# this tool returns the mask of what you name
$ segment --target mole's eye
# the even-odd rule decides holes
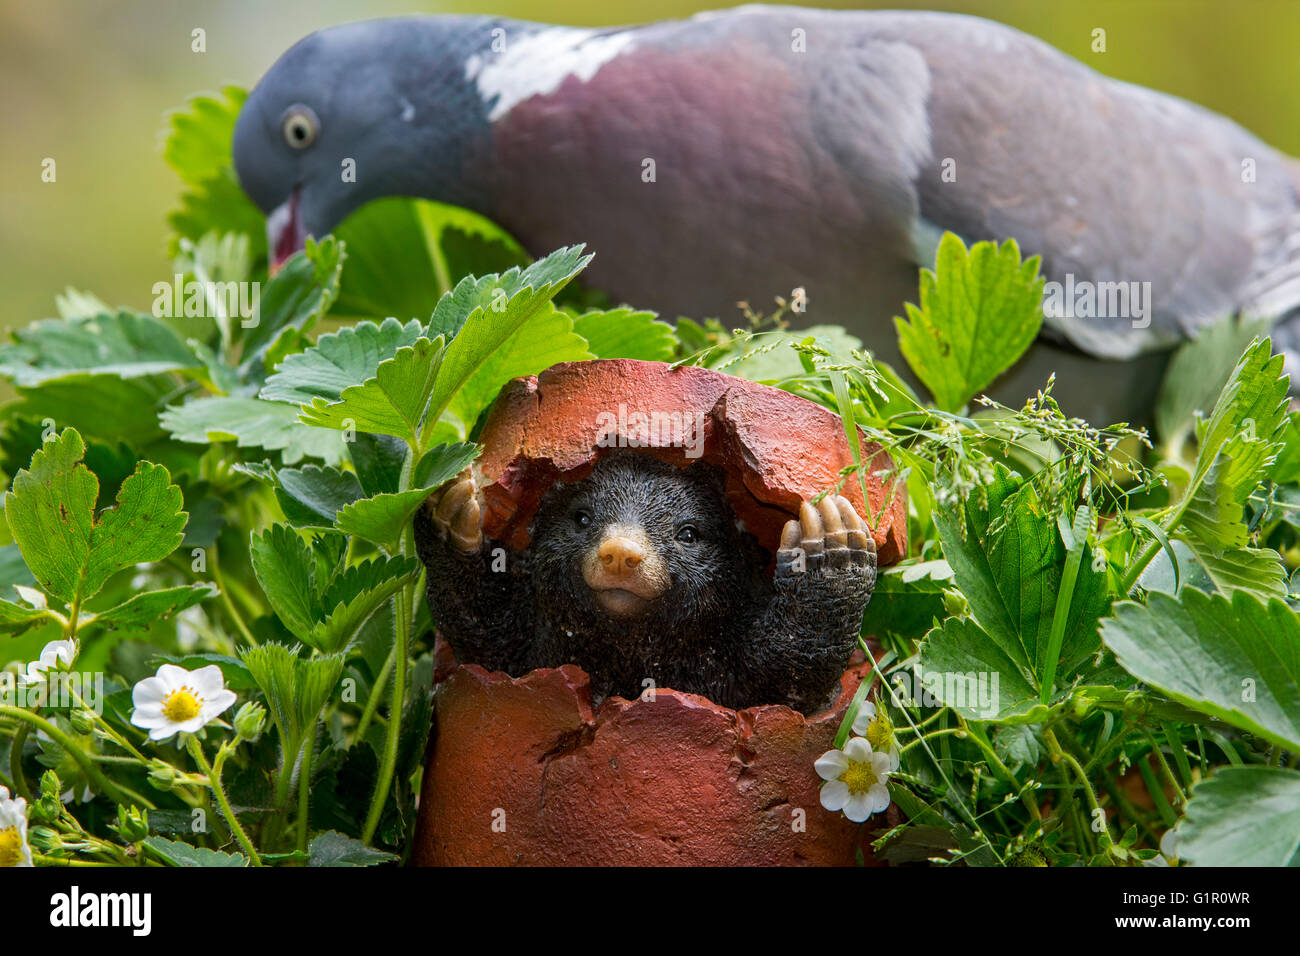
[[[580,528],[588,528],[592,523],[592,517],[590,513],[585,510],[576,510],[573,515],[573,519],[576,526]]]
[[[697,541],[699,536],[697,528],[693,525],[688,524],[681,527],[678,531],[676,537],[677,540],[685,543],[693,543]]]
[[[299,104],[290,107],[285,113],[282,122],[282,131],[288,146],[297,149],[304,149],[314,143],[319,131],[319,122],[314,112],[307,106]]]

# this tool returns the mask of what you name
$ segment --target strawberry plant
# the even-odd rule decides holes
[[[151,309],[112,308],[76,289],[57,298],[58,315],[20,328],[0,350],[0,370],[17,396],[0,414],[6,543],[0,549],[0,688],[0,825],[0,863],[159,865],[375,865],[407,854],[432,702],[433,629],[410,527],[417,508],[476,458],[479,422],[506,381],[564,362],[608,356],[700,364],[789,390],[838,412],[860,458],[857,428],[889,449],[909,498],[909,558],[882,573],[862,626],[862,644],[878,661],[836,740],[837,752],[890,754],[887,793],[877,794],[865,835],[877,860],[942,864],[1294,863],[1300,842],[1300,621],[1291,573],[1300,559],[1300,417],[1287,406],[1287,380],[1258,327],[1231,318],[1177,355],[1155,414],[1159,444],[1129,425],[1096,426],[1064,414],[1049,383],[1017,409],[981,397],[1031,344],[1042,323],[1042,279],[1013,243],[966,246],[949,235],[897,328],[901,351],[924,394],[833,326],[791,331],[784,311],[747,315],[737,330],[704,316],[669,324],[633,308],[591,308],[600,297],[574,284],[590,257],[578,246],[532,261],[497,227],[457,209],[402,199],[374,203],[268,275],[263,219],[234,182],[228,146],[242,91],[194,100],[171,118],[165,154],[185,186],[170,223],[174,274],[154,287]]]

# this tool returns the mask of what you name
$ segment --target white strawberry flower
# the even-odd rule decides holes
[[[879,707],[872,701],[863,700],[852,725],[853,733],[864,736],[871,745],[874,751],[886,754],[890,761],[890,771],[898,770],[900,763],[900,751],[894,733],[892,723],[884,709]]]
[[[210,665],[191,672],[172,664],[162,664],[155,677],[143,678],[133,688],[133,711],[130,723],[149,730],[149,739],[158,741],[167,739],[178,733],[194,733],[233,705],[237,695],[225,688],[223,676],[218,665]]]
[[[0,868],[11,867],[30,867],[34,865],[30,848],[27,841],[27,828],[26,801],[22,798],[11,798],[7,788],[0,786]]]
[[[61,669],[70,667],[77,654],[77,642],[72,639],[62,639],[49,642],[45,645],[36,661],[30,662],[27,666],[25,674],[20,676],[20,680],[27,685],[36,685],[46,681],[46,672],[52,668]]]
[[[820,793],[820,801],[823,807],[833,812],[842,810],[849,821],[862,823],[870,816],[887,808],[890,800],[887,782],[890,771],[890,758],[886,753],[874,752],[866,737],[851,737],[841,750],[832,749],[821,756],[815,763],[816,772],[825,782]]]

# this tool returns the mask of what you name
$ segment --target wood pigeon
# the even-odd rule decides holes
[[[1035,347],[993,392],[1018,405],[1055,370],[1063,406],[1098,423],[1148,414],[1169,350],[1208,324],[1237,310],[1278,320],[1274,338],[1294,378],[1300,366],[1300,304],[1300,165],[1219,115],[1179,99],[1104,77],[1033,37],[985,19],[942,13],[825,11],[791,7],[748,6],[679,20],[612,29],[580,29],[481,16],[424,16],[366,21],[320,30],[288,49],[252,91],[236,124],[233,159],[242,186],[268,217],[268,243],[277,262],[369,200],[392,195],[423,197],[476,210],[505,227],[535,255],[580,242],[596,253],[585,281],[633,305],[673,316],[736,318],[738,300],[764,307],[802,287],[809,307],[796,320],[844,325],[880,357],[903,370],[891,317],[917,298],[918,265],[932,265],[938,237],[947,229],[969,241],[1015,238],[1062,290]],[[356,181],[341,173],[350,159]]]

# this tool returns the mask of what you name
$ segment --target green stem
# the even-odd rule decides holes
[[[32,795],[21,767],[22,754],[31,728],[28,724],[22,722],[16,730],[10,746],[10,772],[13,779],[13,788],[16,795],[20,796],[29,802],[32,802]]]
[[[276,812],[265,821],[261,835],[263,845],[269,848],[274,846],[280,834],[288,804],[294,769],[298,764],[302,748],[302,737],[290,740],[282,739],[283,762],[276,780],[274,795],[274,805]],[[281,728],[282,735],[285,728]]]
[[[133,759],[147,765],[149,761],[142,753],[114,728],[98,713],[92,708],[88,707],[81,696],[75,689],[69,688],[75,701],[78,706],[92,715],[94,723],[100,726],[108,737],[129,753],[131,754]]]
[[[969,737],[981,750],[989,761],[1003,778],[1015,791],[1022,787],[1011,771],[999,757],[985,738],[982,728],[970,724],[958,713],[958,724],[969,732]],[[1028,790],[1022,790],[1020,795],[1022,802],[1034,820],[1041,821],[1041,813],[1036,801]]]
[[[1147,760],[1144,756],[1134,761],[1158,813],[1166,827],[1171,828],[1177,824],[1177,817]]]
[[[217,551],[215,544],[210,550],[211,563],[213,578],[219,589],[222,603],[241,635],[250,646],[256,647],[258,644],[230,596],[230,592],[221,570]]]
[[[1160,539],[1153,535],[1151,541],[1125,573],[1120,584],[1120,595],[1128,595],[1141,574],[1164,546]],[[1170,511],[1165,521],[1158,525],[1167,537],[1178,524],[1204,479],[1203,474],[1191,483],[1177,506]]]
[[[1105,816],[1100,807],[1097,797],[1083,768],[1075,757],[1063,749],[1052,730],[1046,727],[1043,731],[1043,737],[1053,758],[1053,762],[1063,762],[1069,765],[1078,777],[1087,798],[1092,820],[1101,819],[1105,826]],[[1112,844],[1108,826],[1099,833],[1103,849],[1108,849]]]
[[[396,764],[406,681],[409,620],[409,607],[404,590],[396,596],[394,664],[394,672],[389,719],[383,756],[376,787],[362,834],[362,842],[369,844],[378,825],[387,798]]]
[[[208,777],[208,784],[217,801],[227,823],[232,832],[249,857],[254,866],[262,866],[260,856],[245,832],[229,802],[221,782],[219,768],[223,764],[226,751],[224,745],[217,759],[217,771],[209,763],[196,736],[190,735],[188,743],[190,752],[200,768]]]
[[[957,793],[955,786],[948,776],[942,765],[918,730],[910,715],[900,702],[893,688],[883,674],[878,673],[875,659],[865,641],[860,635],[857,642],[866,656],[866,660],[872,670],[879,678],[881,684],[889,695],[892,705],[898,710],[917,736],[918,740],[945,786],[947,794],[958,813],[963,819],[981,838],[995,859],[1002,863],[1002,858],[979,824],[974,815]]]
[[[1049,645],[1040,692],[1040,702],[1045,706],[1049,704],[1055,680],[1057,668],[1073,594],[1083,555],[1083,546],[1079,545],[1068,552],[1055,605],[1050,634]]]
[[[37,853],[33,853],[33,861],[45,865],[89,868],[98,867],[119,867],[119,863],[71,859],[51,856]]]
[[[382,697],[382,690],[386,685],[395,663],[395,647],[385,661],[372,687],[365,707],[353,735],[353,743],[364,739],[364,735],[375,716],[380,701]]]
[[[309,832],[309,808],[311,771],[316,743],[316,727],[314,723],[308,733],[304,748],[299,778],[299,791],[297,848],[299,852],[306,852]]]
[[[9,716],[45,732],[48,736],[65,749],[101,792],[120,803],[130,804],[134,803],[153,810],[155,804],[128,788],[114,783],[106,777],[86,752],[82,749],[66,734],[52,723],[28,711],[7,705],[0,705],[0,716]]]
[[[1164,774],[1174,791],[1178,803],[1185,803],[1187,798],[1179,782],[1168,763],[1158,742],[1149,731],[1146,736],[1152,751]]]

